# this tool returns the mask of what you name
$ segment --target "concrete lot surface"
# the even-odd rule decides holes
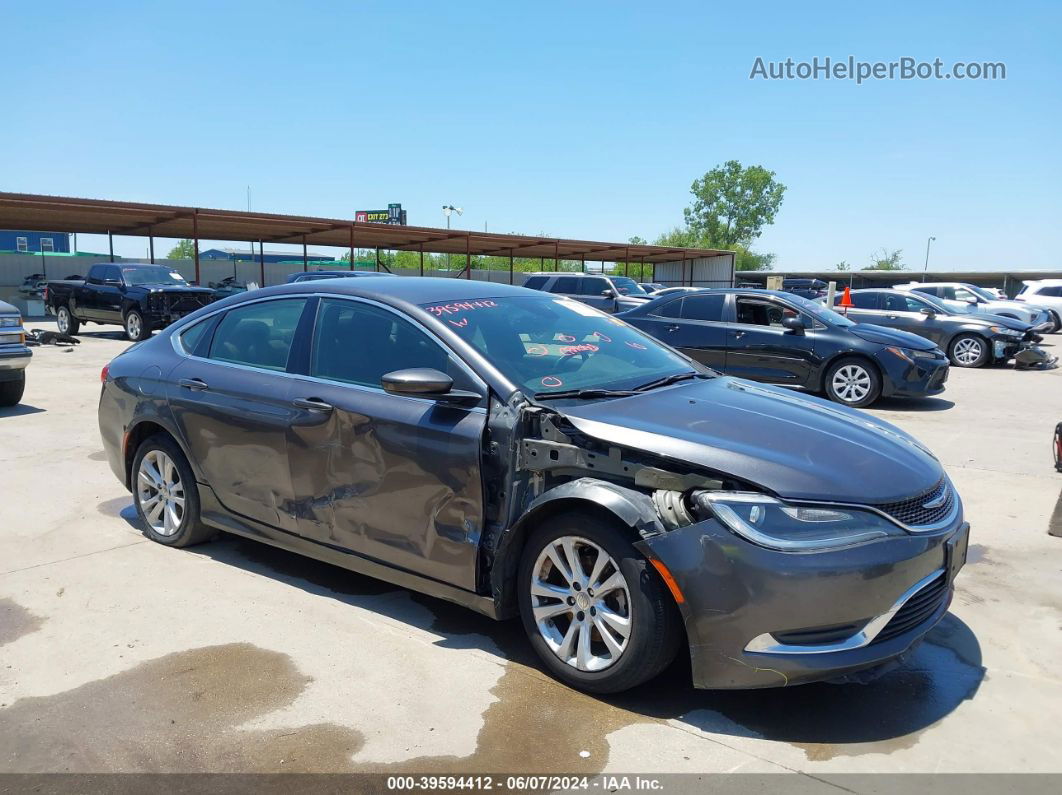
[[[963,498],[973,527],[969,563],[960,577],[951,613],[903,667],[867,685],[818,685],[754,692],[699,692],[688,685],[688,664],[681,660],[658,680],[619,697],[597,698],[569,690],[539,671],[516,622],[497,623],[448,604],[230,536],[184,552],[147,542],[137,528],[131,499],[103,461],[96,420],[100,367],[126,346],[117,328],[89,326],[76,349],[42,348],[35,353],[23,406],[0,411],[0,772],[194,771],[576,772],[803,772],[818,776],[844,772],[1062,772],[1062,637],[1062,539],[1047,535],[1062,483],[1050,464],[1049,434],[1062,415],[1062,371],[953,370],[946,393],[936,400],[889,402],[873,411],[920,437],[942,458]]]

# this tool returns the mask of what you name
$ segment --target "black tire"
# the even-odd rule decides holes
[[[882,390],[882,379],[878,368],[866,359],[848,356],[840,358],[829,367],[824,378],[823,387],[825,394],[830,400],[849,407],[860,408],[872,404],[880,397]],[[849,380],[853,382],[850,391],[836,381],[843,380],[844,373],[852,373],[855,377]]]
[[[164,545],[181,548],[208,541],[216,535],[217,531],[203,524],[200,519],[200,502],[195,477],[187,460],[179,446],[168,434],[160,433],[148,438],[139,446],[134,457],[130,479],[136,509],[146,536],[150,539]],[[141,465],[145,457],[155,451],[163,452],[175,465],[183,490],[184,506],[174,533],[160,532],[154,528],[145,511],[139,476]]]
[[[131,341],[136,342],[142,341],[149,338],[152,332],[145,322],[142,314],[137,309],[131,309],[124,315],[123,322],[127,338]]]
[[[1046,332],[1052,334],[1062,331],[1062,317],[1054,310],[1048,310],[1052,323],[1052,327]]]
[[[57,327],[60,333],[75,335],[78,333],[80,326],[80,321],[74,317],[67,306],[60,306],[57,310]]]
[[[11,380],[0,382],[0,407],[9,407],[17,405],[21,400],[23,396],[26,382],[25,374],[23,371],[15,380]]]
[[[951,362],[955,367],[972,368],[982,367],[990,362],[992,358],[991,343],[977,334],[967,333],[957,335],[950,344],[948,350],[948,355]],[[975,349],[980,352],[975,357],[970,357],[965,351]]]
[[[629,689],[656,676],[673,661],[681,640],[681,618],[672,596],[648,561],[635,550],[626,536],[618,527],[595,517],[579,513],[567,513],[551,518],[536,530],[528,540],[523,551],[517,577],[518,599],[522,621],[532,647],[553,676],[574,688],[595,693],[614,693]],[[531,582],[536,561],[548,544],[565,536],[572,536],[592,542],[605,551],[615,562],[625,581],[630,598],[627,606],[630,623],[627,645],[617,660],[600,671],[582,671],[560,659],[546,642],[535,623],[531,592]]]

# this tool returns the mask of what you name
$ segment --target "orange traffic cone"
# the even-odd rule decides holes
[[[850,290],[850,286],[845,286],[841,299],[838,306],[845,310],[852,306]]]

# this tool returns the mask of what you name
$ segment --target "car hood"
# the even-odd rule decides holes
[[[744,480],[784,498],[862,503],[892,502],[923,493],[935,486],[944,474],[941,464],[920,442],[894,426],[863,413],[788,390],[728,377],[719,377],[662,388],[631,397],[601,400],[560,409],[579,431],[604,442],[653,453]]]
[[[1022,321],[1011,318],[988,313],[977,312],[960,315],[959,318],[974,319],[983,322],[987,325],[998,325],[1007,328],[1024,332],[1030,330],[1033,326]]]
[[[931,350],[937,347],[934,343],[916,334],[871,324],[859,324],[848,329],[854,335],[869,342],[903,347],[918,350]]]

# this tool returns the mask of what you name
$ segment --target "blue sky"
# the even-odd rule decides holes
[[[909,266],[922,268],[927,235],[935,235],[931,268],[1062,267],[1059,192],[1062,175],[1062,4],[1054,3],[578,3],[423,2],[271,3],[8,3],[0,69],[6,111],[0,137],[5,155],[0,190],[244,209],[249,184],[255,210],[348,217],[355,211],[402,201],[413,225],[444,225],[441,205],[451,202],[467,210],[456,226],[606,240],[653,236],[680,223],[692,180],[727,159],[763,164],[789,187],[782,210],[754,248],[776,253],[778,269],[829,268],[842,259],[862,268],[880,248],[901,249]],[[850,56],[860,60],[1003,61],[1006,81],[774,82],[748,79],[754,61]],[[115,243],[120,254],[142,256],[146,242],[127,238]],[[85,237],[80,247],[105,250],[106,241]]]

